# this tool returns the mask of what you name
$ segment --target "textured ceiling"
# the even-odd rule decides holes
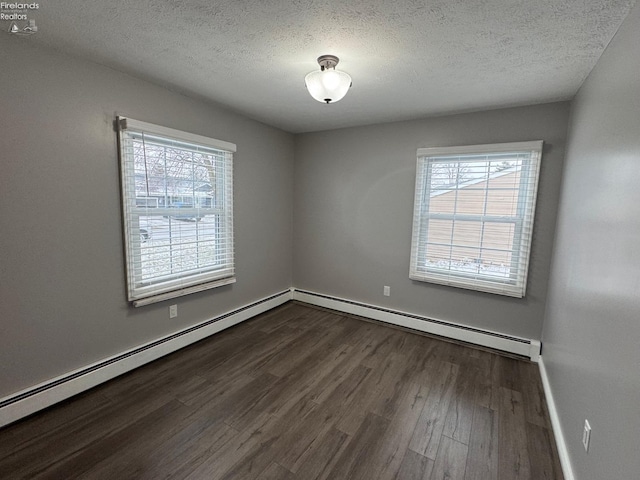
[[[45,0],[35,15],[40,31],[24,41],[41,43],[160,84],[195,97],[216,101],[248,116],[294,133],[415,118],[446,113],[571,99],[636,0],[214,0],[113,0],[107,1]],[[343,101],[326,106],[313,100],[304,87],[304,75],[317,67],[316,58],[324,53],[340,56],[339,67],[353,77],[353,86]]]

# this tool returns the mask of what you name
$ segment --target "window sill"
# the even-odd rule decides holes
[[[236,277],[228,277],[225,278],[176,290],[144,298],[133,300],[132,303],[134,307],[139,307],[167,300],[218,287],[234,283],[236,282]]]

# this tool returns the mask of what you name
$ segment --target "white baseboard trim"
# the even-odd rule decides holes
[[[546,401],[558,452],[565,480],[575,480],[575,479],[565,440],[558,413],[552,392],[543,357],[540,357],[538,363]]]
[[[286,290],[206,321],[127,351],[65,374],[11,395],[0,400],[0,427],[7,425],[68,398],[173,352],[287,302],[292,299],[292,290]]]
[[[533,361],[538,361],[540,353],[540,341],[525,339],[431,318],[425,317],[410,313],[388,309],[380,306],[371,305],[303,290],[293,289],[293,299],[306,303],[368,318],[436,335],[528,357]]]

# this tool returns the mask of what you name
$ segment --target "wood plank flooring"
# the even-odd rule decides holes
[[[334,480],[474,480],[563,479],[536,364],[396,329],[292,302],[152,363],[29,418],[0,430],[0,479],[87,479]]]

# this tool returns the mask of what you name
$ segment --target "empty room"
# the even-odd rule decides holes
[[[640,473],[640,98],[640,6],[633,0],[336,1],[332,0],[158,0],[90,2],[0,3],[0,475],[1,479],[510,480],[638,480]]]

